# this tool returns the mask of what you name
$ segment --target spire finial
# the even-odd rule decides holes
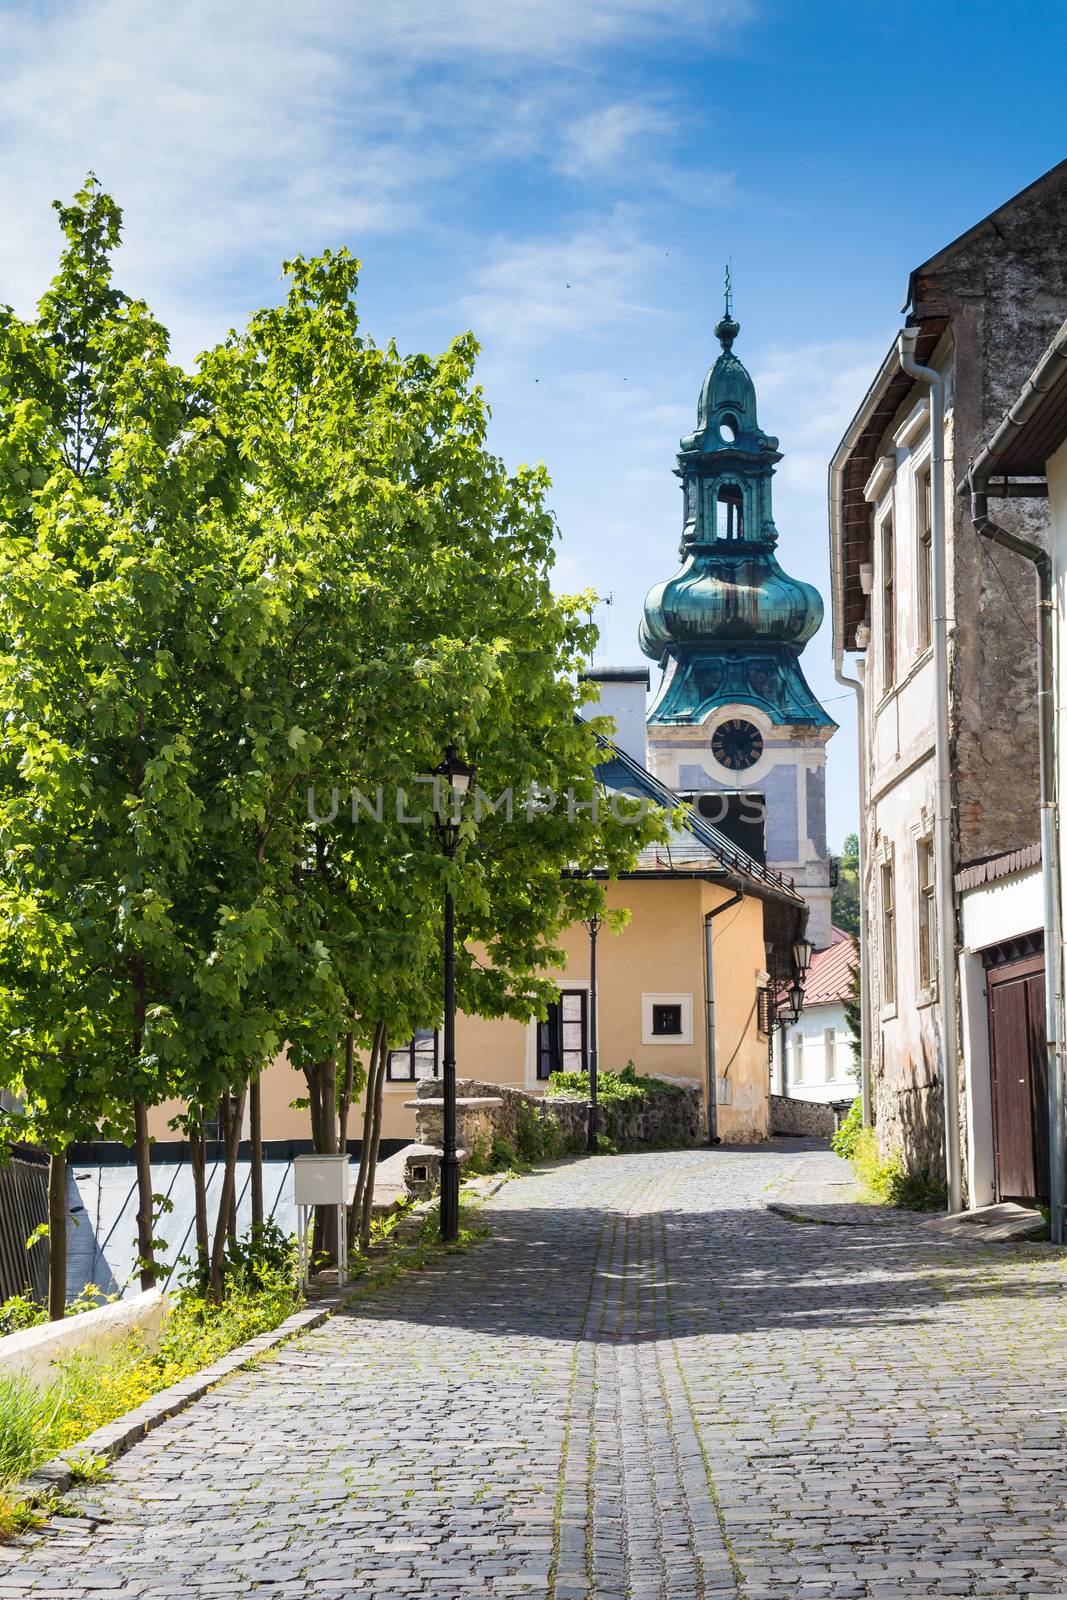
[[[724,270],[723,286],[724,304],[724,315],[715,328],[715,333],[722,344],[724,352],[730,353],[733,342],[740,330],[740,326],[733,316],[732,287],[732,275],[731,264],[729,259]]]

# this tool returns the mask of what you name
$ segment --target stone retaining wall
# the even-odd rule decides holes
[[[772,1135],[803,1136],[829,1139],[834,1133],[851,1102],[842,1102],[838,1105],[780,1096],[770,1095],[770,1123]]]
[[[475,1080],[458,1079],[456,1089],[458,1100],[484,1101],[464,1127],[457,1130],[459,1143],[468,1149],[479,1134],[515,1141],[524,1116],[550,1117],[558,1127],[564,1145],[576,1149],[585,1148],[588,1110],[587,1101]],[[679,1085],[676,1094],[660,1096],[640,1109],[608,1111],[603,1105],[600,1109],[599,1131],[609,1135],[620,1149],[644,1145],[671,1145],[696,1144],[702,1128],[702,1102],[700,1089]],[[438,1103],[416,1109],[416,1137],[421,1145],[440,1146],[442,1135],[442,1114]],[[436,1100],[441,1092],[438,1080],[422,1080],[416,1091],[419,1100]]]

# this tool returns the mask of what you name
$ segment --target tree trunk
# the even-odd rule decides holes
[[[341,1153],[348,1154],[348,1125],[355,1078],[355,1044],[354,1033],[350,1030],[345,1037],[345,1065],[339,1102],[338,1121],[338,1144]]]
[[[235,1200],[235,1171],[247,1086],[243,1086],[236,1104],[235,1114],[228,1114],[224,1175],[212,1245],[210,1278],[212,1298],[217,1302],[221,1301],[223,1290],[222,1264],[230,1214]]]
[[[369,1148],[366,1152],[367,1160],[367,1176],[362,1198],[362,1213],[360,1223],[360,1248],[365,1253],[369,1246],[378,1150],[381,1129],[383,1089],[388,1051],[388,1040],[383,1024],[372,1098],[373,1118]]]
[[[373,1122],[374,1087],[376,1079],[378,1059],[385,1033],[385,1024],[379,1024],[376,1030],[371,1050],[366,1080],[362,1139],[359,1169],[349,1216],[349,1239],[358,1239],[362,1216],[363,1200],[368,1172],[368,1155]]]
[[[143,1291],[154,1287],[156,1279],[153,1243],[153,1216],[154,1206],[151,1167],[151,1155],[148,1128],[147,1105],[139,1100],[134,1103],[134,1122],[135,1154],[138,1200],[137,1218],[138,1250],[140,1261],[140,1286]]]
[[[190,1159],[194,1188],[196,1249],[199,1270],[203,1281],[207,1283],[209,1268],[209,1230],[207,1206],[205,1141],[202,1126],[190,1126],[189,1139]]]
[[[251,1207],[253,1228],[261,1228],[264,1220],[262,1119],[260,1078],[257,1073],[249,1088],[251,1158]]]
[[[67,1246],[66,1150],[50,1152],[48,1183],[49,1270],[48,1277],[48,1316],[51,1321],[61,1320],[65,1315],[66,1301]]]
[[[323,1154],[338,1154],[337,1081],[336,1056],[332,1054],[318,1066],[321,1114],[320,1133],[321,1141],[320,1148]],[[336,1260],[338,1238],[337,1229],[337,1213],[335,1207],[320,1207],[316,1222],[316,1232],[321,1240],[321,1253],[330,1261]]]

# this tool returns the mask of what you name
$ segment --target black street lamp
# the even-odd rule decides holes
[[[459,1171],[456,1134],[455,988],[455,919],[453,894],[450,879],[445,891],[443,949],[445,1009],[444,1020],[443,1080],[443,1132],[440,1174],[440,1236],[443,1242],[455,1241],[459,1231]],[[444,853],[450,863],[454,859],[459,841],[462,806],[474,778],[474,768],[461,761],[451,743],[434,775],[441,780],[435,787],[435,830]]]
[[[589,1112],[587,1128],[587,1153],[594,1153],[596,1149],[598,1113],[597,1093],[598,1085],[597,1008],[597,936],[604,919],[598,912],[584,921],[589,933],[590,941],[589,1034],[588,1063],[589,1093]]]

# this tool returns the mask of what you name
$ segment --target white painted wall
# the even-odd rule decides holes
[[[828,1103],[852,1099],[860,1091],[844,1009],[839,1003],[813,1005],[804,1009],[796,1026],[779,1032],[776,1039],[775,1092],[780,1093],[784,1043],[784,1061],[788,1095],[793,1098]]]
[[[155,1288],[80,1314],[15,1332],[0,1338],[0,1372],[20,1373],[44,1384],[56,1376],[52,1363],[77,1350],[102,1351],[136,1331],[144,1336],[149,1347],[155,1343],[168,1305],[167,1297]]]

